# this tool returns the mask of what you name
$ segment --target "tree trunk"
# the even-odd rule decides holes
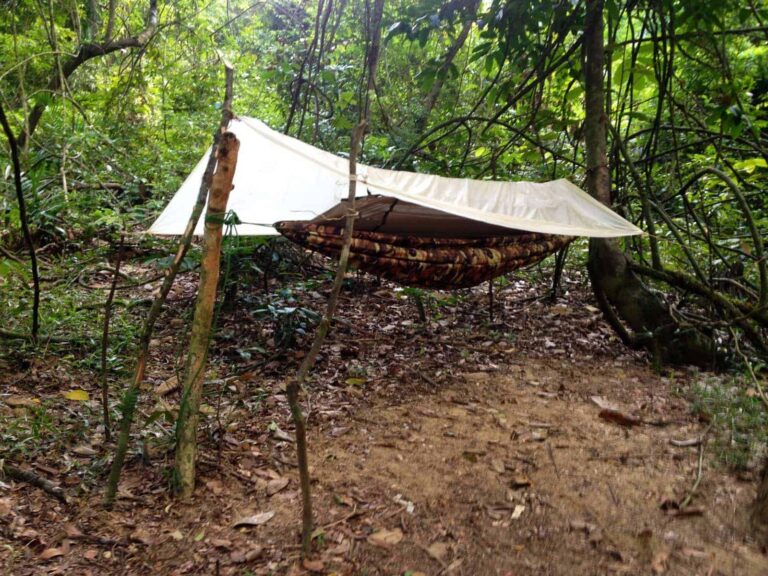
[[[104,314],[101,344],[101,361],[100,380],[103,420],[106,441],[111,443],[111,423],[109,407],[109,393],[107,359],[109,344],[109,340],[110,324],[112,315],[114,298],[120,275],[120,269],[122,262],[125,239],[125,232],[123,231],[120,237],[116,262],[109,292],[104,307]]]
[[[195,486],[195,466],[197,450],[197,432],[205,371],[219,279],[223,221],[235,171],[240,143],[233,133],[223,134],[217,153],[218,165],[213,177],[205,219],[200,280],[184,377],[182,396],[177,424],[176,468],[179,494],[183,498],[191,497]]]
[[[415,121],[415,131],[416,135],[421,135],[424,131],[426,127],[430,116],[437,102],[453,62],[456,56],[465,43],[469,35],[471,28],[474,23],[479,5],[479,0],[471,0],[467,6],[467,10],[466,21],[458,35],[449,48],[437,73],[430,89],[423,102],[423,108],[420,114]]]
[[[381,35],[381,20],[383,12],[384,0],[376,0],[372,7],[372,11],[368,25],[369,43],[366,55],[367,73],[367,85],[365,93],[365,100],[360,110],[360,120],[352,134],[349,162],[349,181],[344,233],[336,274],[325,312],[319,324],[311,347],[300,365],[296,378],[288,383],[286,393],[296,431],[296,449],[302,499],[302,517],[301,550],[303,558],[311,554],[313,519],[306,424],[299,400],[301,390],[317,358],[331,325],[347,269],[355,220],[357,216],[355,205],[357,178],[357,159],[366,128],[369,109],[369,97],[375,85]]]
[[[645,286],[630,268],[628,260],[616,239],[592,238],[590,244],[588,268],[594,291],[603,312],[627,345],[644,346],[650,350],[657,363],[669,362],[708,366],[713,364],[715,351],[713,342],[709,337],[693,329],[682,330],[672,316],[663,300]],[[605,111],[603,82],[604,64],[602,0],[588,0],[584,36],[586,99],[585,140],[587,168],[587,189],[591,195],[606,205],[611,206],[610,179],[606,151],[606,130],[608,119]],[[624,323],[630,328],[631,332],[626,329]]]

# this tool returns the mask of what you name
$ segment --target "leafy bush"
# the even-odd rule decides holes
[[[298,305],[298,303],[290,289],[279,290],[277,297],[267,303],[265,307],[256,310],[254,314],[271,321],[274,341],[278,348],[286,349],[294,346],[298,336],[304,336],[307,332],[320,318],[320,314],[310,309]]]

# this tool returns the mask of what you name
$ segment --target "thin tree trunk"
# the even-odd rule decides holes
[[[115,24],[116,6],[117,0],[109,0],[108,5],[108,13],[107,26],[104,34],[103,41],[108,43],[112,38],[114,31]]]
[[[587,0],[587,8],[584,37],[586,96],[585,105],[586,109],[585,136],[587,171],[587,189],[598,200],[604,204],[611,206],[610,187],[610,174],[608,168],[606,149],[606,130],[607,116],[604,109],[604,90],[603,86],[604,62],[603,31],[603,0]]]
[[[104,317],[101,346],[101,369],[100,380],[102,400],[103,421],[105,432],[105,438],[107,442],[111,442],[111,426],[109,410],[107,369],[107,358],[109,343],[109,332],[113,306],[112,306],[117,286],[119,280],[120,268],[122,261],[125,235],[123,231],[121,235],[118,250],[117,259],[111,284],[104,308]]]
[[[205,221],[200,279],[182,391],[182,397],[176,429],[177,442],[175,462],[179,495],[183,498],[188,498],[193,494],[195,485],[195,467],[197,451],[197,432],[205,371],[219,279],[223,222],[229,195],[232,190],[240,143],[234,134],[228,132],[223,135],[217,151],[217,168],[212,181]]]
[[[338,299],[347,269],[354,223],[356,216],[355,207],[356,185],[356,160],[365,125],[361,123],[354,129],[349,160],[350,173],[348,203],[342,247],[336,274],[324,315],[319,324],[310,351],[304,358],[295,379],[287,385],[287,396],[296,431],[297,456],[302,496],[302,552],[305,556],[309,555],[311,548],[311,536],[313,529],[313,518],[311,498],[311,479],[309,474],[306,433],[306,424],[299,401],[299,394],[315,361],[329,330],[337,305]]]
[[[301,548],[303,557],[311,553],[311,537],[313,529],[313,517],[311,495],[311,480],[309,472],[306,432],[306,423],[299,400],[300,391],[314,365],[320,349],[330,328],[347,268],[355,219],[357,215],[355,208],[357,177],[357,158],[366,127],[369,107],[369,96],[375,85],[375,78],[378,61],[384,0],[376,0],[369,24],[370,43],[367,51],[366,58],[368,76],[364,102],[361,108],[360,121],[353,131],[349,161],[349,176],[348,201],[342,247],[336,274],[324,315],[319,324],[310,350],[304,358],[295,378],[287,386],[287,397],[296,430],[296,447],[302,497],[302,525]]]
[[[33,284],[33,302],[31,335],[33,343],[37,343],[39,328],[40,284],[39,270],[36,253],[29,225],[25,199],[23,193],[21,167],[19,152],[20,147],[7,120],[1,101],[0,102],[0,122],[9,144],[13,169],[15,189],[19,208],[19,217],[25,241],[29,253]]]
[[[144,378],[150,343],[155,324],[162,310],[165,301],[191,243],[195,228],[205,205],[216,161],[216,154],[221,136],[232,118],[233,69],[227,63],[225,67],[226,81],[225,95],[221,123],[214,135],[213,145],[192,212],[184,233],[181,238],[173,261],[167,272],[158,294],[153,302],[143,327],[139,345],[139,351],[133,377],[125,394],[121,409],[122,415],[120,433],[114,459],[112,464],[105,495],[105,507],[111,508],[115,498],[118,484],[128,447],[136,402],[138,398],[141,383]]]
[[[648,289],[632,271],[628,260],[616,239],[591,238],[588,265],[593,289],[606,318],[614,327],[626,344],[636,346],[643,345],[651,351],[657,363],[665,362],[710,365],[714,362],[714,345],[711,339],[695,329],[682,330],[661,299]],[[603,0],[587,0],[584,39],[586,99],[585,140],[587,171],[587,189],[591,195],[606,205],[611,206],[610,179],[606,151],[607,116],[605,106],[603,82],[604,66],[603,25]],[[623,328],[622,321],[627,324],[634,334]]]
[[[455,57],[464,45],[474,22],[479,4],[479,0],[472,0],[467,7],[467,19],[460,32],[449,48],[437,73],[428,93],[424,99],[423,108],[415,123],[415,133],[420,136],[427,125],[430,115],[436,104]]]
[[[101,17],[99,4],[97,0],[88,0],[86,13],[87,17],[87,27],[86,35],[89,40],[97,36],[101,27]]]

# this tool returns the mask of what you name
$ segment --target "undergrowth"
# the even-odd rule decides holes
[[[738,375],[706,375],[692,386],[692,410],[712,424],[714,433],[713,445],[717,458],[736,473],[754,469],[766,451],[768,444],[768,411],[757,390],[745,379]]]

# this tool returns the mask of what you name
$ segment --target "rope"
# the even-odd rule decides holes
[[[233,210],[229,210],[226,214],[206,214],[205,219],[205,224],[220,224],[228,227],[228,231],[224,235],[229,235],[229,228],[235,226],[242,223],[237,214]]]

